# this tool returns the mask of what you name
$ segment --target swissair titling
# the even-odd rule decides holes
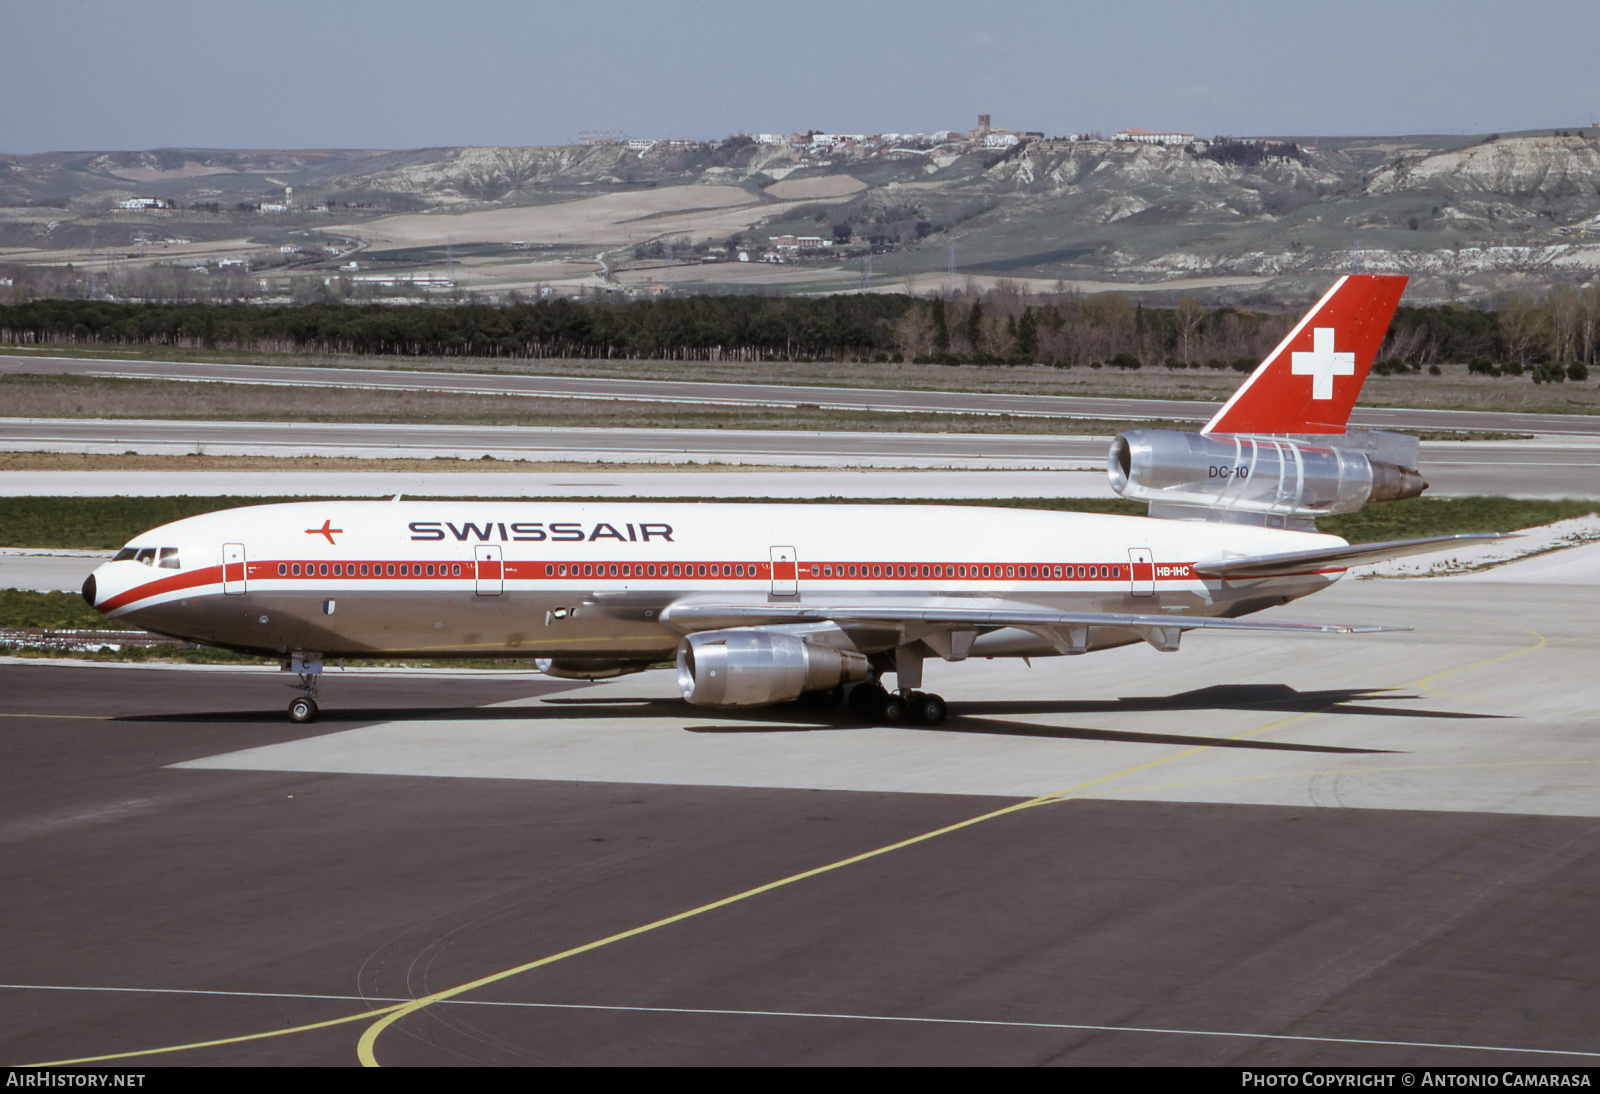
[[[1316,518],[1422,493],[1415,438],[1347,431],[1346,423],[1406,284],[1405,277],[1352,275],[1340,279],[1198,433],[1135,429],[1112,441],[1107,470],[1119,495],[1149,504],[1148,517],[929,506],[530,502],[322,501],[246,507],[176,521],[140,535],[85,580],[84,599],[105,614],[154,632],[211,646],[276,657],[299,681],[288,715],[297,722],[315,719],[322,664],[329,657],[529,659],[558,678],[599,679],[673,662],[685,701],[713,707],[843,703],[865,722],[940,724],[948,712],[943,698],[923,688],[924,666],[981,657],[1066,657],[1139,642],[1174,652],[1186,632],[1211,629],[1352,633],[1385,627],[1240,618],[1323,589],[1355,564],[1434,549],[1450,537],[1355,546],[1315,530]]]

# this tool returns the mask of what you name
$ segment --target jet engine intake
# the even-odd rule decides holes
[[[793,700],[805,692],[830,688],[842,683],[865,679],[870,674],[867,659],[858,652],[816,645],[782,631],[741,628],[692,634],[680,640],[677,652],[678,683],[684,699],[695,705],[719,707],[757,706]]]
[[[1165,430],[1134,430],[1114,438],[1107,461],[1112,488],[1124,498],[1151,503],[1150,515],[1308,525],[1319,516],[1358,511],[1364,504],[1418,497],[1428,485],[1416,469],[1381,461],[1368,452],[1329,439],[1321,443],[1284,437],[1192,434]]]

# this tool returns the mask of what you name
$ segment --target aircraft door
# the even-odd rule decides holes
[[[1149,548],[1130,548],[1128,552],[1130,567],[1132,596],[1145,597],[1154,595],[1154,575],[1153,554]]]
[[[503,572],[502,549],[500,545],[480,544],[474,546],[474,553],[476,584],[476,594],[480,596],[497,596],[503,593]]]
[[[247,592],[246,581],[246,557],[244,544],[231,543],[223,545],[223,590],[225,595],[243,595]]]
[[[774,546],[770,548],[771,570],[771,596],[793,597],[798,595],[798,577],[795,548],[787,546]]]

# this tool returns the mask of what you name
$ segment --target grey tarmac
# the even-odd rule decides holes
[[[173,421],[108,419],[75,420],[0,418],[0,450],[105,454],[296,456],[480,459],[658,464],[667,470],[701,473],[706,465],[834,470],[835,484],[798,496],[791,485],[817,477],[811,472],[785,480],[777,471],[766,495],[748,480],[717,476],[724,484],[707,496],[972,497],[1038,496],[1031,489],[1067,496],[1105,496],[1105,464],[1110,438],[1027,435],[640,429],[529,429],[516,427],[354,423]],[[1486,495],[1545,498],[1600,497],[1600,436],[1546,436],[1521,441],[1423,443],[1422,466],[1435,496]],[[858,493],[851,484],[861,481],[855,469],[1008,472],[1029,487],[991,492],[975,478],[968,488],[941,486],[933,493]],[[111,494],[128,489],[116,472],[13,472],[0,481],[0,494]],[[504,478],[490,493],[573,495],[562,483],[572,475],[519,472],[515,488]],[[696,491],[664,474],[632,473],[641,495],[688,496]],[[355,476],[339,473],[304,491],[308,494],[351,493],[351,487],[332,485]],[[201,493],[188,485],[214,473],[183,472],[181,492],[168,484],[159,493]],[[284,494],[287,490],[217,487],[203,492]],[[1066,488],[1038,475],[1078,475]],[[457,485],[457,496],[477,489]],[[897,476],[902,483],[917,483],[916,477]],[[574,486],[593,475],[577,475]]]
[[[334,386],[371,389],[778,408],[808,406],[829,409],[911,413],[939,413],[1205,422],[1219,404],[1183,400],[932,391],[770,384],[747,384],[398,369],[326,367],[21,356],[0,356],[0,371],[42,375],[59,374],[135,379],[304,386]],[[1353,413],[1352,427],[1418,432],[1432,430],[1493,431],[1600,437],[1600,416],[1360,407]]]
[[[877,1064],[1592,1065],[1600,1056],[1600,743],[1595,735],[1598,548],[1587,547],[1550,581],[1477,578],[1346,582],[1283,615],[1410,624],[1412,633],[1260,643],[1246,636],[1192,636],[1175,656],[1137,648],[1083,658],[929,666],[929,683],[951,699],[952,718],[939,728],[864,729],[844,716],[783,709],[752,715],[688,709],[653,674],[587,686],[496,674],[329,674],[322,722],[294,727],[281,714],[289,692],[275,672],[4,662],[8,791],[0,806],[9,882],[0,892],[9,943],[0,957],[0,1052],[9,1064],[178,1048],[122,1064],[357,1063],[365,1053],[380,1064]],[[386,1030],[374,1025],[402,1000],[416,1001]]]

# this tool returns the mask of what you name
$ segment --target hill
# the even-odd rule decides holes
[[[1411,273],[1419,303],[1590,281],[1600,270],[1600,128],[1581,131],[1466,137],[1314,138],[1203,142],[1177,147],[1094,140],[1035,139],[994,150],[968,140],[910,145],[881,141],[818,147],[730,138],[719,143],[409,150],[166,150],[0,155],[0,264],[18,292],[109,292],[115,295],[291,296],[334,291],[361,296],[471,290],[497,296],[555,291],[839,291],[864,287],[920,292],[1009,280],[1032,289],[1113,287],[1262,301],[1302,297],[1350,268]],[[801,240],[776,249],[769,238]]]

